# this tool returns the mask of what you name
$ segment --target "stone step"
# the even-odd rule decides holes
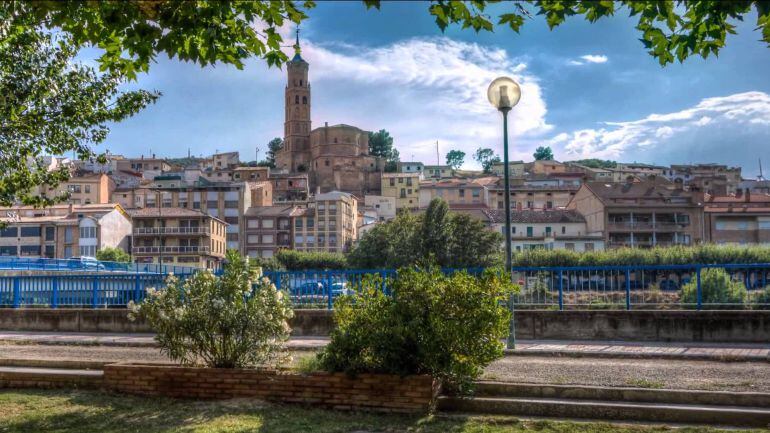
[[[480,397],[510,397],[533,398],[550,398],[576,400],[594,400],[624,402],[656,403],[667,404],[684,404],[770,408],[770,393],[691,390],[661,389],[653,389],[633,387],[616,387],[514,383],[494,381],[478,381],[476,387],[474,395]]]
[[[630,402],[621,402],[543,398],[494,397],[481,397],[463,398],[440,396],[438,403],[438,409],[443,412],[452,412],[484,414],[545,417],[658,422],[720,425],[747,427],[767,427],[770,423],[770,409],[732,406],[695,405]]]
[[[44,368],[6,366],[0,368],[0,388],[71,388],[94,389],[101,388],[103,381],[103,372],[99,370]]]

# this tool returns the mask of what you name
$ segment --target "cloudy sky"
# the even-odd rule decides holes
[[[452,28],[441,34],[422,3],[383,3],[381,11],[367,11],[361,2],[319,3],[301,29],[303,56],[310,64],[313,127],[344,122],[368,130],[389,130],[404,161],[414,159],[435,164],[437,140],[443,164],[444,153],[455,148],[467,152],[466,168],[478,166],[469,157],[479,146],[501,151],[501,118],[485,99],[487,83],[499,75],[510,75],[522,85],[522,100],[513,112],[511,158],[529,160],[537,145],[550,145],[559,161],[591,157],[662,164],[700,162],[720,162],[743,166],[745,177],[757,175],[758,157],[770,168],[770,49],[758,40],[754,15],[738,25],[738,35],[731,35],[719,58],[695,58],[663,68],[643,49],[633,22],[624,14],[592,24],[577,18],[550,32],[540,16],[528,21],[519,35],[505,28],[482,34]],[[209,154],[216,151],[239,150],[243,161],[254,159],[258,147],[262,159],[268,140],[282,135],[285,72],[254,60],[242,71],[227,66],[203,67],[162,58],[134,86],[162,91],[160,101],[128,121],[115,125],[104,147],[114,153],[177,156]]]

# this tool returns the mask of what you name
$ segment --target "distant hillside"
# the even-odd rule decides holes
[[[586,166],[592,168],[601,168],[605,169],[616,168],[618,163],[616,161],[596,159],[594,158],[592,159],[586,159],[571,161],[570,162]]]

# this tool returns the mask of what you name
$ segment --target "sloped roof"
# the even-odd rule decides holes
[[[580,214],[573,210],[553,209],[555,210],[545,210],[541,211],[533,210],[512,210],[511,215],[511,223],[580,223],[585,222],[585,218]],[[489,210],[486,212],[492,222],[499,223],[505,223],[505,214],[504,210]]]

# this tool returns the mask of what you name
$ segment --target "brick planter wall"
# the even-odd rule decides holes
[[[252,397],[274,402],[295,403],[342,410],[363,410],[410,413],[425,413],[433,409],[439,389],[437,381],[428,376],[411,376],[403,377],[387,375],[363,374],[351,377],[343,373],[318,372],[309,374],[283,371],[252,369],[223,369],[144,364],[108,364],[104,368],[104,387],[109,390],[134,394],[203,399],[220,399]]]

